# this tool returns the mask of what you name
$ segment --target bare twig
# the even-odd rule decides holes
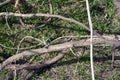
[[[20,6],[19,1],[20,0],[16,0],[15,5],[15,7],[18,13],[21,13],[21,10],[19,4]],[[19,17],[19,20],[22,26],[25,27],[25,24],[22,17]]]
[[[1,14],[0,12],[0,16],[7,16],[5,15],[9,16],[22,17],[28,18],[26,17],[30,18],[36,16],[41,17],[39,16],[44,17],[46,17],[57,18],[68,21],[69,22],[71,22],[83,27],[84,28],[89,31],[91,30],[88,28],[88,27],[81,23],[71,18],[67,18],[60,15],[46,14],[41,13],[35,14],[23,14],[15,13],[9,12],[11,13],[2,12]]]
[[[16,78],[17,74],[15,69],[14,72],[14,80],[16,80],[17,76]]]
[[[8,21],[8,16],[5,16],[6,24],[8,28],[9,29],[11,34],[13,33],[12,29],[11,29],[9,24]]]
[[[89,24],[90,30],[90,58],[91,70],[92,80],[95,80],[94,71],[93,57],[93,42],[92,44],[93,40],[93,27],[91,19],[89,7],[89,3],[88,0],[86,0],[86,5],[88,17]]]
[[[1,14],[0,12],[0,16],[7,16],[5,15],[9,16],[22,17],[28,18],[36,16],[40,17],[38,16],[45,17],[57,18],[68,21],[69,22],[73,22],[73,23],[78,25],[81,26],[88,31],[90,31],[90,29],[88,27],[81,23],[71,18],[67,18],[60,15],[46,14],[41,13],[35,14],[23,14],[15,13],[9,12],[11,13],[2,12]],[[120,43],[119,45],[120,41],[112,41],[105,38],[101,35],[99,33],[98,34],[96,30],[94,30],[93,33],[94,34],[96,35],[102,39],[103,39],[107,42],[105,43],[111,44],[112,47],[114,45],[117,46],[115,47],[120,46]]]
[[[60,44],[55,45],[51,45],[47,47],[36,49],[25,51],[24,51],[21,53],[14,55],[7,59],[2,63],[0,67],[2,68],[0,70],[4,68],[6,66],[12,62],[21,59],[19,58],[28,57],[34,55],[42,55],[44,53],[52,52],[56,51],[60,51],[64,49],[72,48],[73,47],[86,46],[90,45],[90,39],[86,39],[88,40],[74,41],[68,42]],[[94,38],[93,40],[93,44],[99,44],[106,43],[105,39],[98,38]],[[113,38],[112,41],[115,41],[113,37],[111,38]]]
[[[21,39],[17,47],[8,47],[2,44],[0,44],[1,47],[14,50],[24,50],[33,48],[38,46],[44,43],[43,42],[43,41],[37,38],[35,38],[31,36],[24,36],[26,37],[22,38],[22,41]],[[39,42],[39,44],[28,47],[24,47],[20,48],[20,46],[24,39],[27,39],[25,38],[33,39]]]
[[[11,0],[7,0],[5,1],[1,3],[0,2],[0,7],[9,3]]]
[[[21,43],[27,38],[29,39],[33,39],[39,42],[39,44],[42,44],[44,42],[42,40],[35,38],[31,36],[25,36],[25,37],[21,39],[17,47],[16,55],[18,52],[19,52]],[[37,46],[37,45],[36,44],[36,46]]]
[[[53,14],[52,1],[53,0],[48,0],[49,8],[50,10],[50,14]],[[47,23],[51,21],[51,18],[48,18],[46,21],[46,22],[39,26],[38,26],[34,28],[39,28],[44,27]]]
[[[15,8],[17,8],[19,4],[19,0],[16,0],[15,4]]]
[[[27,69],[36,69],[45,67],[55,63],[62,58],[63,58],[63,57],[67,51],[65,50],[64,50],[61,52],[55,57],[50,60],[47,61],[42,64],[40,63],[27,64],[19,65],[10,65],[5,68],[6,69],[16,70]]]
[[[62,36],[62,37],[59,37],[49,43],[48,45],[46,45],[46,47],[50,45],[54,42],[58,40],[63,38],[90,38],[90,36],[89,35],[84,35],[84,36]],[[8,47],[3,44],[0,43],[0,46],[4,48],[7,48],[7,49],[13,49],[13,50],[17,50],[18,49],[17,47]],[[19,50],[26,50],[26,49],[30,49],[33,48],[42,44],[40,43],[38,45],[35,45],[35,46],[30,46],[30,47],[23,47],[23,48],[19,48]],[[112,39],[115,40],[115,36],[114,35],[106,35],[106,36],[103,36],[104,38],[108,38],[109,40],[112,40]],[[94,35],[93,38],[99,38],[97,36]],[[120,40],[120,36],[119,35],[117,36],[119,41]],[[39,39],[37,41],[39,41]],[[35,39],[36,40],[36,39]],[[41,42],[41,41],[40,41]]]

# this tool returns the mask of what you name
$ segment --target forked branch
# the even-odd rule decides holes
[[[72,48],[73,47],[88,46],[90,45],[90,39],[85,40],[87,39],[83,40],[77,41],[72,41],[64,43],[53,45],[51,45],[47,47],[36,49],[25,51],[24,51],[21,53],[14,55],[7,59],[2,63],[0,67],[1,68],[0,71],[2,69],[11,63],[20,59],[24,57],[29,57],[33,55],[42,55],[44,53],[48,53],[56,51],[60,51],[66,49]],[[93,38],[93,42],[94,46],[96,44],[101,44],[106,43],[106,40],[105,39],[97,38]],[[115,41],[115,40],[114,36],[103,36],[113,41]],[[120,36],[117,37],[120,39]]]

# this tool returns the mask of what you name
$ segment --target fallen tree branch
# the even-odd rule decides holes
[[[15,65],[17,64],[13,65],[10,65],[4,68],[6,69],[15,70],[28,69],[36,69],[45,67],[55,63],[62,58],[63,58],[63,57],[67,51],[68,50],[64,50],[61,52],[55,57],[50,60],[47,61],[42,64],[43,63],[39,63],[27,64],[29,63],[21,65]]]
[[[1,3],[0,2],[0,7],[4,5],[9,3],[11,0],[7,0],[5,1]]]
[[[67,18],[60,15],[46,14],[41,13],[33,14],[24,14],[14,13],[10,12],[10,13],[5,12],[1,12],[0,15],[1,16],[10,16],[21,17],[28,18],[26,17],[30,18],[36,16],[41,17],[39,16],[43,17],[56,18],[57,18],[71,22],[72,22],[80,26],[81,26],[87,30],[90,31],[90,29],[88,27],[81,23],[71,18]]]
[[[28,57],[34,55],[42,55],[44,53],[48,53],[56,51],[60,51],[66,49],[74,47],[87,46],[91,45],[90,44],[90,39],[86,39],[88,40],[74,41],[68,42],[60,44],[55,45],[51,45],[47,47],[36,49],[25,51],[23,51],[23,52],[12,56],[7,59],[1,64],[0,65],[0,70],[1,70],[6,66],[13,62],[18,60],[24,57]],[[106,43],[106,40],[105,39],[97,38],[93,38],[93,44],[101,44]],[[115,41],[115,40],[114,36],[109,37],[111,36],[108,37],[107,35],[106,38],[111,39],[109,40]],[[120,36],[117,37],[120,39]]]
[[[2,12],[1,14],[0,12],[0,16],[12,16],[19,17],[30,18],[36,16],[41,17],[39,16],[43,17],[56,18],[57,18],[68,21],[69,22],[71,22],[80,26],[81,26],[88,31],[90,31],[90,30],[87,26],[82,23],[79,23],[81,22],[74,20],[76,19],[68,18],[64,17],[60,15],[46,14],[41,13],[33,14],[23,14],[15,13],[9,12],[11,13]],[[113,45],[114,44],[117,46],[119,46],[120,44],[117,44],[120,42],[116,43],[115,41],[111,41],[111,42],[107,40],[109,39],[106,39],[100,34],[95,30],[93,30],[93,34],[94,34],[101,38],[101,39],[105,39],[105,41],[109,44]]]

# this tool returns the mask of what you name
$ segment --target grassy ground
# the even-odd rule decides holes
[[[2,62],[9,57],[15,54],[16,54],[16,49],[10,49],[12,48],[16,48],[22,38],[26,36],[32,36],[41,40],[48,44],[49,43],[53,40],[59,37],[64,36],[75,36],[88,35],[89,33],[81,27],[72,23],[69,23],[65,21],[61,20],[55,18],[45,26],[43,28],[35,29],[26,29],[22,28],[19,22],[19,19],[15,17],[8,17],[8,21],[9,27],[6,23],[5,17],[0,17],[0,43],[8,47],[6,48],[0,45],[0,62]],[[29,71],[23,70],[18,73],[17,74],[17,80],[69,80],[91,80],[90,64],[89,55],[89,47],[80,47],[82,48],[72,49],[77,55],[74,55],[70,50],[68,53],[64,58],[57,63],[49,67],[32,71]],[[116,14],[116,10],[113,3],[113,0],[89,0],[90,4],[92,20],[94,28],[100,31],[100,33],[105,34],[119,34],[120,29],[119,24],[119,19],[118,19]],[[73,18],[87,25],[88,25],[86,8],[85,1],[83,0],[53,0],[52,5],[54,14],[58,14],[66,17]],[[95,74],[96,80],[103,80],[103,76],[104,77],[108,80],[118,80],[120,79],[120,75],[119,68],[112,72],[112,73],[116,74],[113,76],[108,73],[111,73],[110,67],[111,59],[111,48],[109,47],[95,46],[94,49],[94,61],[95,67],[94,65],[95,70]],[[21,6],[22,13],[28,13],[32,12],[37,13],[49,13],[48,0],[29,0],[27,5],[22,3],[22,2],[23,0],[21,1],[22,5]],[[24,19],[25,24],[30,24],[35,26],[36,27],[45,22],[48,18],[40,17],[36,17],[32,18]],[[12,2],[2,7],[0,7],[0,12],[15,12],[14,4],[14,0]],[[12,80],[14,76],[13,72],[7,71],[2,71],[4,72],[0,72],[0,79],[6,80],[4,79]],[[39,57],[33,56],[32,59],[33,62],[38,62],[44,60],[46,56],[47,59],[51,58],[49,57],[54,57],[57,53],[57,52],[51,55],[47,54]],[[21,45],[20,47],[27,47],[36,45],[40,42],[38,42],[34,40],[26,39]],[[61,43],[65,41],[65,38],[64,40],[60,40],[54,43],[55,44],[62,42]],[[42,47],[45,45],[43,44],[32,48],[37,48]],[[24,62],[29,62],[30,60],[25,58]],[[71,39],[74,40],[79,40],[82,38],[78,38],[76,39]],[[84,48],[86,50],[83,55],[83,53]],[[22,49],[20,52],[23,51]],[[30,7],[33,6],[35,7]]]

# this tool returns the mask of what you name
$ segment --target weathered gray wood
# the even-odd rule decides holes
[[[117,9],[118,16],[120,17],[120,0],[114,0],[114,3]]]
[[[11,0],[7,0],[3,2],[0,2],[0,7],[4,5],[9,3]]]

